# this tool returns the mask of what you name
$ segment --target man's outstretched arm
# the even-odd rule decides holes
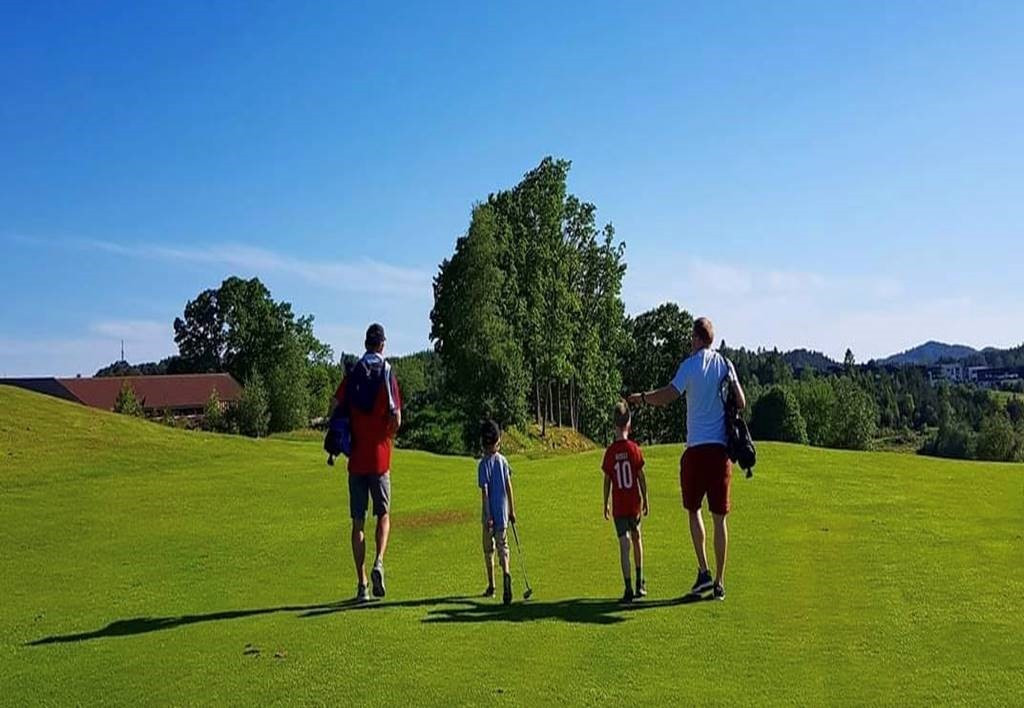
[[[669,384],[655,390],[632,394],[628,396],[627,400],[630,405],[646,404],[660,407],[669,405],[680,397],[680,393],[673,385]]]

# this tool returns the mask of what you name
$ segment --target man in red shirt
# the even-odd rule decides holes
[[[401,423],[401,400],[398,382],[383,355],[386,340],[383,327],[375,323],[367,329],[365,344],[366,353],[345,377],[335,394],[331,407],[343,406],[350,418],[352,447],[348,463],[348,478],[352,524],[351,542],[358,583],[356,600],[369,601],[365,563],[366,548],[364,526],[370,499],[376,518],[376,555],[370,577],[374,597],[382,597],[386,594],[383,561],[390,530],[390,469],[393,438]]]
[[[607,521],[610,512],[613,517],[620,547],[620,559],[625,588],[622,602],[631,602],[635,596],[642,597],[648,594],[642,572],[643,552],[641,536],[641,513],[648,515],[648,500],[643,455],[638,445],[628,438],[631,425],[631,414],[625,402],[619,402],[614,409],[613,416],[616,428],[615,440],[606,451],[602,466],[605,475],[604,484],[604,516]],[[635,592],[631,580],[630,553],[630,540],[633,547],[636,569],[636,585]],[[612,510],[608,507],[610,490],[612,494]]]

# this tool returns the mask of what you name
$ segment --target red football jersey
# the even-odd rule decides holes
[[[637,478],[644,465],[644,459],[640,448],[634,441],[626,439],[613,442],[606,451],[602,467],[605,474],[611,481],[612,488],[613,516],[618,517],[627,516],[636,517],[640,515],[642,510],[641,495]]]
[[[395,432],[391,420],[391,411],[401,409],[401,395],[397,380],[393,372],[385,386],[381,386],[373,410],[367,414],[352,405],[350,412],[352,437],[352,454],[348,461],[348,471],[355,475],[383,474],[390,471],[392,448],[392,439]],[[341,405],[344,398],[346,383],[344,379],[334,395]]]

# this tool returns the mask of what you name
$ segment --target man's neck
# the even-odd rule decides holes
[[[625,430],[621,429],[617,429],[615,435],[615,441],[621,441],[629,439],[629,432]]]

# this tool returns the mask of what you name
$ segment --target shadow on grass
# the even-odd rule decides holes
[[[298,613],[301,618],[352,610],[364,610],[387,607],[412,607],[431,606],[447,602],[459,601],[466,598],[451,596],[445,597],[393,602],[372,601],[361,603],[354,600],[304,605],[289,605],[273,607],[224,611],[202,614],[156,617],[141,617],[117,620],[95,631],[50,636],[29,642],[25,646],[36,646],[78,642],[111,637],[119,637],[143,634],[194,624],[280,613]]]
[[[422,621],[426,623],[521,622],[540,620],[559,620],[572,623],[607,625],[622,622],[632,612],[696,603],[708,598],[683,597],[663,600],[641,601],[626,605],[613,600],[577,598],[547,602],[539,601],[519,602],[507,607],[492,601],[485,602],[465,596],[448,596],[400,601],[380,601],[360,602],[350,600],[328,603],[234,610],[200,614],[159,617],[139,617],[114,621],[95,631],[50,636],[27,642],[26,646],[74,643],[99,639],[140,635],[194,624],[280,613],[295,613],[301,618],[313,618],[347,611],[369,611],[399,608],[433,607]]]
[[[428,611],[424,623],[526,622],[541,620],[557,620],[569,623],[607,625],[623,622],[633,613],[647,610],[699,603],[711,599],[707,597],[684,596],[665,600],[642,600],[627,604],[611,599],[588,599],[578,598],[544,602],[531,602],[515,603],[510,606],[473,600],[462,601],[458,607],[444,607]]]

